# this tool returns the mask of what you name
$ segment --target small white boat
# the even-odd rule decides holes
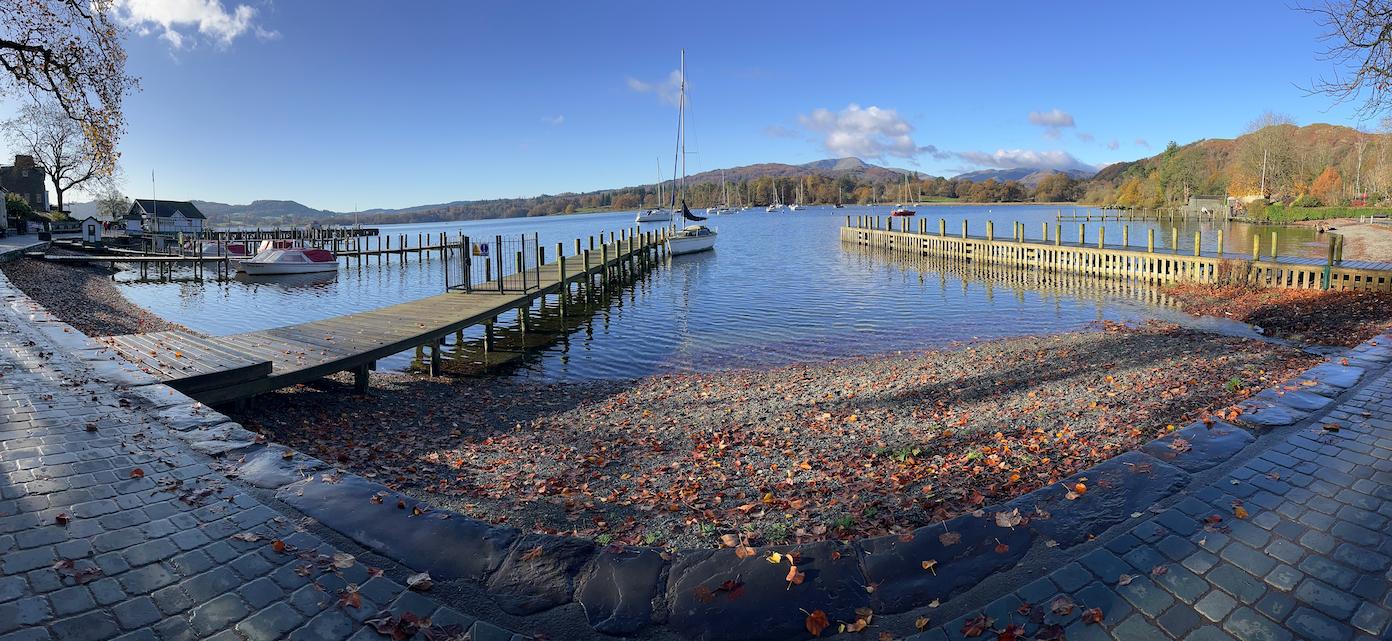
[[[665,209],[649,209],[651,210],[641,211],[635,217],[635,223],[645,223],[668,222],[672,220],[672,214],[671,210]]]
[[[237,269],[249,275],[298,274],[336,271],[338,267],[337,257],[330,251],[322,249],[293,247],[262,251],[252,258],[239,263]]]
[[[702,225],[692,225],[672,233],[667,240],[668,249],[671,255],[679,255],[695,253],[713,249],[717,236],[716,232]]]
[[[802,206],[798,204],[795,203],[790,205],[788,207],[790,211],[797,211],[803,208],[802,207]]]

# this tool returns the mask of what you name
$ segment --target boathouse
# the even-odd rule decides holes
[[[1191,195],[1184,207],[1184,214],[1194,216],[1217,216],[1226,217],[1230,212],[1228,200],[1225,195]]]
[[[126,217],[128,233],[137,233],[141,231],[152,234],[171,235],[182,233],[197,233],[203,230],[206,218],[193,203],[186,201],[178,201],[147,199],[135,199]],[[132,216],[137,216],[142,226],[137,230],[132,230]]]

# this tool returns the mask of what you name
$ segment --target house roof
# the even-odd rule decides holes
[[[185,218],[205,219],[205,217],[192,202],[148,199],[136,199],[132,204],[131,213],[139,213],[150,214],[160,217],[170,217],[176,212],[182,213]]]

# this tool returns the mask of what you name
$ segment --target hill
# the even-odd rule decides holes
[[[1352,202],[1383,202],[1392,196],[1392,135],[1367,133],[1347,127],[1320,123],[1299,126],[1276,119],[1265,126],[1256,126],[1235,139],[1206,139],[1179,146],[1172,141],[1163,152],[1147,158],[1105,166],[1085,185],[1084,203],[1139,208],[1176,206],[1194,194],[1224,194],[1247,200],[1262,198],[1300,205],[1337,205]]]
[[[952,180],[968,180],[972,182],[984,182],[988,180],[996,180],[997,182],[1016,181],[1031,188],[1037,187],[1040,181],[1051,174],[1062,173],[1075,180],[1085,180],[1092,177],[1093,172],[1078,169],[1060,170],[1023,167],[1019,168],[978,170],[957,175]]]

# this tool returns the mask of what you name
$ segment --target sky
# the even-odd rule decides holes
[[[947,177],[974,169],[1022,166],[1093,168],[1156,154],[1167,142],[1234,137],[1265,110],[1288,114],[1298,123],[1359,124],[1355,107],[1303,89],[1331,72],[1314,18],[1281,2],[1036,2],[871,4],[836,2],[472,2],[335,0],[117,0],[119,18],[127,27],[128,68],[142,86],[124,105],[129,128],[119,145],[128,195],[240,203],[258,199],[289,199],[336,212],[651,184],[659,162],[670,177],[675,131],[674,80],[681,48],[687,58],[689,172],[761,162],[799,163],[844,155]]]

